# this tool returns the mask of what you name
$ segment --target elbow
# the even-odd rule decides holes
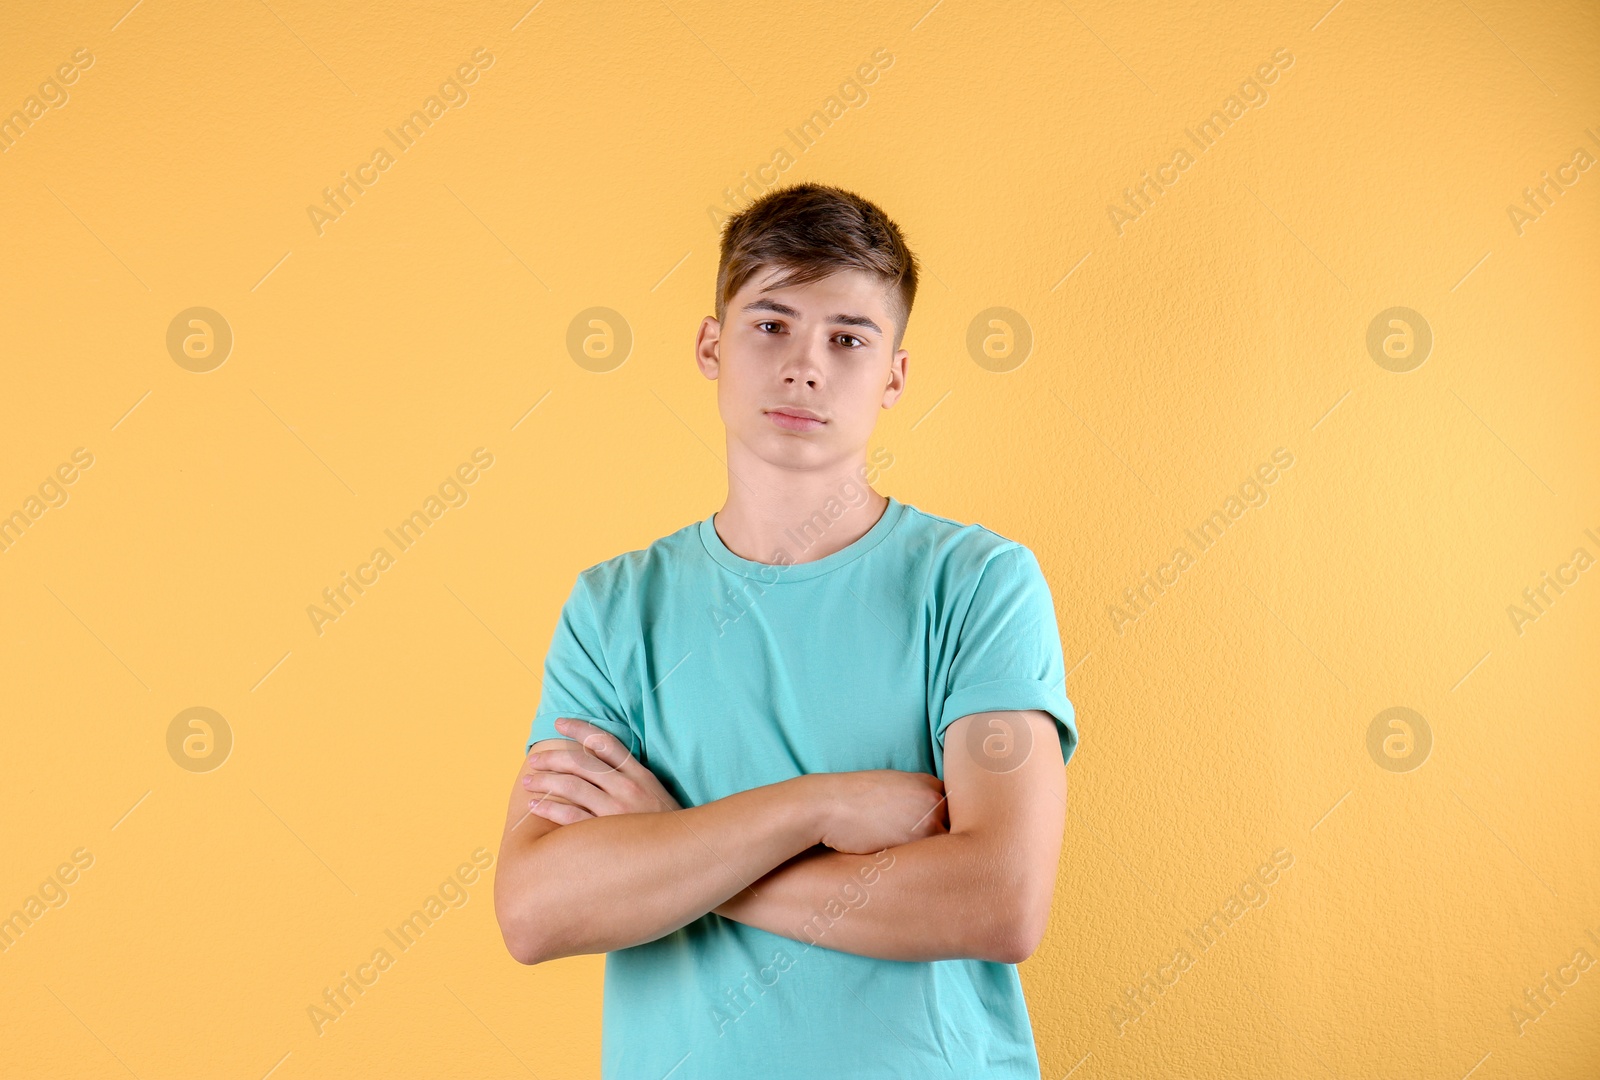
[[[562,893],[530,886],[521,892],[508,888],[505,894],[496,894],[496,918],[506,950],[518,963],[530,966],[571,956],[608,951],[607,947],[596,942],[583,915],[570,910]]]
[[[520,964],[531,966],[580,953],[580,949],[564,947],[547,932],[541,933],[528,926],[509,926],[502,924],[502,938],[509,954]]]
[[[539,943],[531,937],[523,934],[515,934],[502,927],[502,936],[508,952],[519,964],[533,966],[551,957],[546,956]]]
[[[1053,881],[1048,888],[1007,888],[1005,898],[990,907],[994,917],[988,926],[979,952],[980,958],[1000,963],[1019,964],[1030,958],[1041,944],[1047,931],[1053,888]]]
[[[496,912],[503,942],[508,952],[518,963],[531,966],[550,958],[545,953],[545,947],[526,920],[516,918],[504,912]]]
[[[513,910],[497,911],[497,917],[503,942],[508,952],[518,963],[529,966],[567,957],[606,950],[593,948],[577,927],[563,924],[553,912],[553,907],[530,904]]]
[[[495,916],[507,951],[518,963],[530,966],[555,958],[548,934],[541,932],[540,921],[533,918],[537,905],[517,901],[509,892],[502,893],[497,890],[495,897]],[[543,920],[544,926],[548,927],[548,920]]]
[[[998,963],[1019,964],[1031,957],[1043,941],[1047,929],[1055,885],[1055,863],[1031,865],[1025,860],[1010,857],[1004,848],[980,847],[960,878],[967,884],[969,909],[982,913],[967,923],[970,939],[963,944],[962,956]]]
[[[993,935],[987,959],[1006,964],[1019,964],[1030,958],[1042,942],[1044,935],[1043,928],[1021,918],[1011,921]]]

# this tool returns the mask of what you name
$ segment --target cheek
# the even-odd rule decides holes
[[[758,377],[747,363],[724,368],[716,383],[718,409],[725,426],[731,431],[738,432],[756,431],[766,423],[759,410],[769,395],[768,391],[760,385]]]
[[[875,427],[882,411],[882,400],[887,374],[881,382],[876,371],[852,379],[848,388],[840,387],[844,392],[838,395],[836,413],[841,435],[847,430],[853,442],[868,437]]]
[[[889,382],[888,358],[876,358],[868,364],[863,364],[860,370],[852,374],[850,392],[853,400],[857,400],[874,412],[880,407]]]
[[[719,394],[730,405],[751,405],[759,396],[758,380],[747,363],[726,370],[719,380]]]

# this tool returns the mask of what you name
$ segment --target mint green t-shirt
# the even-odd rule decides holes
[[[582,718],[618,737],[686,808],[808,773],[890,769],[943,775],[944,733],[954,720],[979,711],[1039,709],[1054,715],[1064,761],[1078,743],[1073,707],[1065,695],[1063,655],[1049,587],[1031,550],[986,529],[933,516],[892,498],[878,522],[854,543],[821,559],[787,565],[749,561],[730,552],[709,518],[581,572],[562,610],[547,657],[542,694],[527,742],[562,737],[552,723],[558,717]],[[815,940],[792,940],[709,913],[660,939],[607,954],[602,1015],[602,1077],[609,1080],[816,1080],[823,1077],[989,1080],[1038,1079],[1039,1068],[1026,1005],[1015,965],[972,959],[904,963],[828,949],[824,917]],[[785,546],[788,560],[798,559],[832,522],[824,512]],[[871,886],[843,880],[834,915],[871,901]]]

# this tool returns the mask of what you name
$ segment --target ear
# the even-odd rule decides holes
[[[695,359],[700,371],[707,379],[716,380],[720,372],[720,324],[714,316],[706,316],[700,326],[695,347]]]
[[[882,408],[887,409],[892,408],[904,392],[908,373],[909,353],[904,349],[897,349],[889,365],[887,384],[882,401]]]

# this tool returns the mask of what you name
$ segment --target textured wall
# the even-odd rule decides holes
[[[1594,1077],[1600,1061],[1600,743],[1595,726],[1600,560],[1600,321],[1600,15],[1584,3],[1250,4],[784,4],[771,11],[701,2],[392,4],[108,2],[10,6],[0,45],[1,168],[0,514],[21,513],[0,554],[4,734],[0,913],[24,912],[0,959],[0,1074],[67,1077],[596,1076],[601,960],[590,956],[522,969],[502,951],[482,864],[492,859],[555,615],[576,571],[709,514],[725,490],[715,398],[691,364],[691,335],[710,306],[718,214],[751,183],[815,178],[861,190],[901,220],[928,271],[909,334],[911,386],[876,440],[895,455],[880,488],[932,512],[985,524],[1032,546],[1052,580],[1082,732],[1051,934],[1023,969],[1046,1077]],[[337,1021],[314,1019],[328,987],[384,949],[392,960]],[[389,936],[431,897],[436,920],[405,949]],[[385,534],[417,509],[438,515],[409,549]],[[398,125],[433,97],[436,115],[409,146]],[[336,608],[322,597],[359,572],[369,584]],[[790,136],[817,110],[828,124],[809,145]]]

